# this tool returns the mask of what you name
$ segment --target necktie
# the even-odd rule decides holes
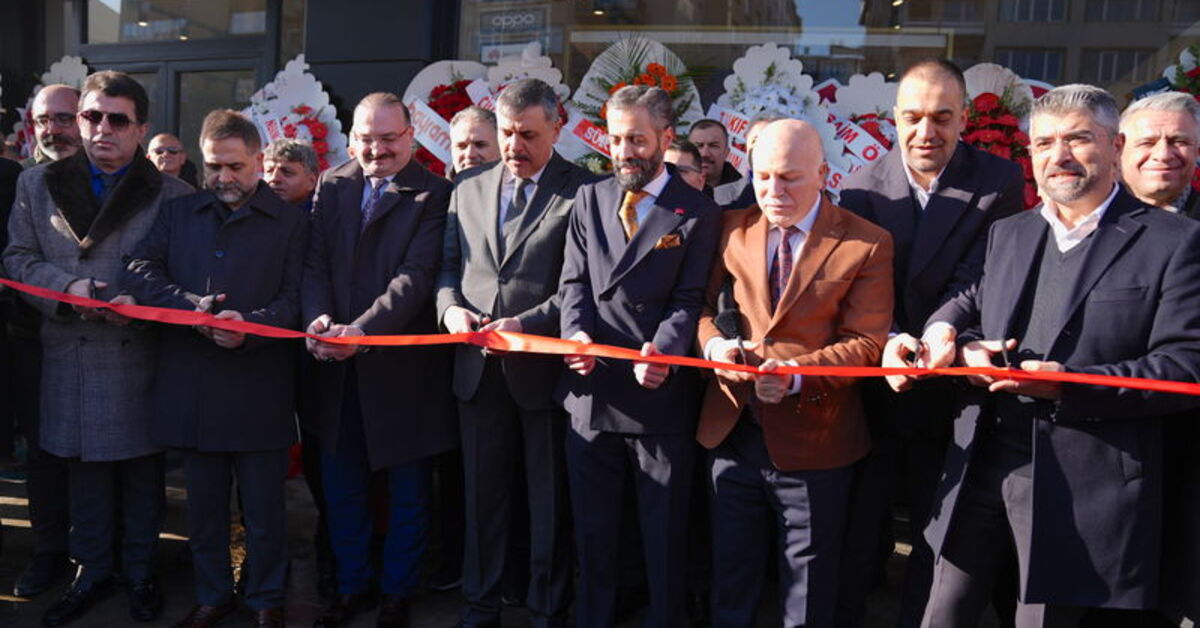
[[[638,191],[626,191],[622,205],[619,212],[619,216],[628,241],[635,235],[638,229],[638,221],[636,207],[638,203],[648,195],[648,193],[640,190]]]
[[[370,179],[372,187],[372,192],[362,207],[362,214],[361,218],[360,231],[364,230],[371,220],[375,213],[384,187],[386,183],[386,179]]]
[[[800,231],[796,226],[780,229],[780,241],[776,250],[769,275],[769,280],[771,295],[772,310],[776,309],[792,272],[793,262],[793,253],[790,240],[791,236]]]
[[[518,181],[515,192],[506,209],[501,227],[502,257],[509,246],[517,225],[528,204],[527,190],[533,183],[532,179],[523,178]]]

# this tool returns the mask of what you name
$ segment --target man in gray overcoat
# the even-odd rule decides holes
[[[108,311],[73,308],[60,303],[29,298],[44,318],[40,334],[43,351],[41,446],[51,454],[69,459],[70,497],[70,552],[79,567],[76,578],[62,598],[46,611],[42,624],[57,627],[78,617],[112,591],[114,583],[115,512],[121,512],[123,536],[120,540],[123,575],[128,583],[131,615],[139,621],[151,621],[161,613],[161,595],[151,575],[153,549],[159,530],[164,499],[161,450],[151,442],[148,427],[156,339],[152,331]],[[143,87],[126,74],[107,71],[90,75],[84,84],[78,117],[84,151],[72,157],[26,170],[19,178],[16,201],[9,222],[10,241],[2,257],[8,273],[15,281],[118,303],[133,303],[133,299],[116,291],[123,259],[150,229],[164,200],[191,192],[190,186],[174,178],[162,176],[145,157],[140,145],[147,132],[148,99]]]

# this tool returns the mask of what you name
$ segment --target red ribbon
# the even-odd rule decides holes
[[[252,322],[219,319],[208,313],[138,305],[115,304],[38,287],[0,278],[0,284],[36,297],[88,308],[105,309],[132,319],[187,326],[205,326],[278,339],[314,339],[332,343],[372,346],[423,346],[465,343],[498,351],[561,355],[579,355],[717,370],[737,371],[758,374],[763,372],[752,366],[726,363],[685,356],[666,355],[644,356],[635,349],[519,333],[499,331],[417,335],[382,335],[329,338]],[[953,367],[933,369],[886,367],[810,366],[780,366],[774,373],[813,376],[858,377],[941,375],[948,376],[982,375],[1000,379],[1049,381],[1194,395],[1200,395],[1200,384],[1172,381],[1069,372],[1029,371],[989,367]]]

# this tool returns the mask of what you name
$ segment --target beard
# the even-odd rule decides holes
[[[254,187],[244,188],[235,182],[225,183],[217,183],[211,184],[210,189],[218,199],[227,205],[235,207],[239,206],[247,200],[254,191]]]
[[[1080,198],[1089,192],[1096,185],[1098,178],[1096,173],[1089,173],[1083,166],[1073,165],[1064,168],[1054,167],[1048,168],[1046,175],[1046,182],[1039,185],[1040,189],[1056,203],[1070,203]],[[1051,175],[1059,174],[1067,172],[1078,174],[1078,178],[1056,181],[1050,179]]]
[[[635,158],[624,160],[617,159],[613,162],[615,178],[622,189],[629,191],[640,190],[653,179],[663,161],[664,156],[663,152],[658,152],[649,159]],[[635,168],[634,172],[628,173],[622,172],[622,168],[631,166]]]

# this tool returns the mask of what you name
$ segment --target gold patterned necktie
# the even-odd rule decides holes
[[[619,212],[619,216],[628,241],[636,234],[638,227],[637,207],[638,203],[649,195],[647,192],[639,190],[637,191],[626,191],[622,205]]]

